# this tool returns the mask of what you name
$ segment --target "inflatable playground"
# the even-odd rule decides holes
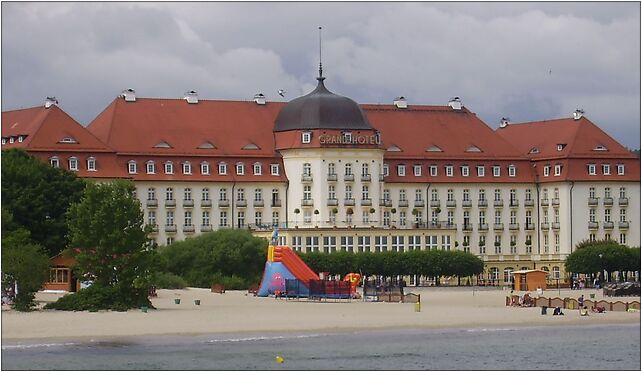
[[[361,274],[353,273],[347,274],[342,281],[338,280],[323,280],[313,271],[304,262],[292,249],[286,246],[269,245],[264,273],[256,296],[265,297],[269,296],[291,298],[306,298],[315,300],[328,299],[352,299],[360,297],[357,291],[357,287],[361,281]]]

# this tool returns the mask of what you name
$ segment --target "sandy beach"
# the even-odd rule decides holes
[[[581,318],[577,310],[565,310],[565,316],[541,315],[540,308],[505,307],[505,299],[511,290],[491,289],[476,289],[474,295],[471,288],[409,288],[405,291],[421,294],[421,311],[416,313],[414,303],[378,303],[355,300],[349,302],[293,300],[254,297],[243,291],[228,291],[221,295],[206,289],[160,290],[152,301],[155,308],[145,313],[140,310],[131,310],[127,312],[69,312],[46,310],[22,313],[2,308],[2,342],[9,342],[64,339],[105,339],[136,336],[163,335],[177,335],[254,332],[323,331],[328,332],[354,330],[404,328],[488,328],[629,323],[640,323],[640,313],[633,313],[610,311]],[[560,297],[576,298],[582,293],[587,299],[592,292],[598,300],[603,298],[601,291],[591,290],[578,291],[562,290]],[[60,294],[38,292],[37,299],[41,304],[55,300]],[[605,298],[611,301],[640,301],[639,297]],[[558,297],[558,290],[546,290],[543,297]],[[181,298],[180,304],[175,304],[174,298]],[[202,302],[198,307],[194,302],[195,298]]]

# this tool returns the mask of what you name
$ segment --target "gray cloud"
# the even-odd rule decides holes
[[[196,89],[201,97],[211,99],[251,99],[256,92],[263,92],[270,100],[280,100],[276,90],[285,89],[289,100],[312,90],[318,62],[318,25],[323,25],[323,63],[329,89],[364,103],[390,103],[395,96],[405,95],[411,104],[443,104],[456,94],[488,124],[495,127],[502,116],[509,116],[514,122],[568,117],[575,108],[585,108],[588,117],[626,146],[640,148],[640,3],[243,3],[6,3],[2,4],[2,110],[39,105],[47,95],[57,95],[62,108],[82,123],[88,123],[124,89],[131,87],[144,97],[180,97],[185,90]]]

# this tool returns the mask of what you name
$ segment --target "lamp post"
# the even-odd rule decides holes
[[[599,277],[600,282],[603,282],[602,278],[604,270],[603,269],[603,261],[602,263],[603,254],[601,253],[599,254],[600,262],[600,273]]]

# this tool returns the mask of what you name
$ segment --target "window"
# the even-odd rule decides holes
[[[173,226],[174,224],[174,212],[172,211],[166,211],[166,225],[169,226]]]
[[[441,240],[441,246],[442,250],[446,250],[449,251],[451,247],[451,236],[447,235],[442,235]]]
[[[185,211],[184,214],[184,226],[192,226],[192,212],[190,211]]]
[[[274,211],[273,213],[272,211],[272,225],[274,226],[278,226],[279,222],[279,213],[278,211]]]
[[[155,174],[155,162],[150,160],[146,164],[146,173],[149,174]]]
[[[369,252],[370,250],[370,240],[371,242],[370,236],[359,236],[358,239],[358,252]]]
[[[415,201],[422,201],[422,190],[420,189],[416,189],[415,192]]]
[[[556,176],[560,176],[561,174],[561,170],[562,166],[560,164],[556,164],[558,165],[555,165],[554,170],[554,175]]]
[[[173,174],[173,163],[170,161],[169,161],[164,164],[165,168],[165,174]]]
[[[303,166],[303,173],[302,175],[307,177],[311,176],[311,164],[309,163],[304,163]]]
[[[596,235],[595,233],[591,233],[590,235],[589,233],[589,240],[593,242],[596,241]]]
[[[262,212],[260,211],[256,211],[255,214],[255,222],[254,220],[255,226],[261,226],[263,224],[262,221]]]
[[[9,143],[10,141],[10,143],[14,143],[15,139],[15,137],[11,136],[10,139]],[[66,142],[64,138],[62,141],[61,139],[61,142],[66,143],[67,141]],[[74,143],[70,141],[69,141],[69,143]]]
[[[134,161],[132,160],[128,162],[128,173],[131,174],[136,174],[137,172],[137,163]]]
[[[484,177],[485,175],[485,170],[484,166],[477,166],[477,176],[480,177]]]
[[[559,210],[560,209],[556,208],[554,210],[554,221],[555,223],[559,223],[560,222],[559,217]]]
[[[416,176],[421,176],[421,165],[415,165],[413,167],[415,177]]]
[[[596,175],[596,165],[594,164],[588,164],[588,174],[591,175]]]
[[[202,214],[202,226],[209,226],[210,224],[210,212],[208,211],[203,211]]]
[[[508,173],[509,177],[515,177],[516,175],[516,167],[514,165],[510,165],[508,168]]]
[[[336,248],[337,244],[336,240],[336,236],[324,236],[323,241],[323,245],[324,245],[323,249],[324,253],[332,253],[336,252]]]
[[[620,216],[619,221],[621,222],[625,222],[627,221],[626,216],[626,209],[620,209]]]
[[[244,201],[245,199],[244,194],[244,190],[243,188],[239,188],[237,191],[237,196],[236,200],[239,201]]]
[[[306,236],[306,246],[307,252],[319,252],[319,237],[317,236],[311,236],[313,237],[308,236],[307,238]]]
[[[237,227],[240,228],[244,228],[245,226],[245,212],[243,211],[239,211],[237,214]]]
[[[390,226],[390,212],[388,211],[384,211],[383,214],[383,226],[387,227]]]
[[[549,176],[550,172],[550,167],[549,165],[545,165],[543,168],[543,175],[545,176]]]
[[[605,193],[605,198],[611,198],[611,191],[610,187],[605,187],[604,191]]]
[[[223,175],[227,174],[227,164],[224,162],[222,162],[218,164],[218,171],[219,175]]]
[[[530,235],[526,235],[525,244],[526,249],[526,253],[531,254],[532,252],[532,236]]]
[[[341,250],[342,252],[346,252],[353,253],[354,251],[354,237],[352,236],[342,236],[341,239]]]
[[[469,189],[464,189],[463,192],[463,201],[470,201],[470,194]]]
[[[311,142],[311,137],[312,133],[310,132],[303,132],[302,135],[302,143],[304,143],[306,144]]]
[[[147,200],[154,200],[156,199],[155,192],[155,188],[150,187],[149,189],[148,187],[148,193]]]
[[[448,165],[445,167],[446,175],[446,176],[451,177],[454,175],[453,167],[452,165]]]
[[[432,236],[426,236],[426,250],[436,250],[438,247],[438,236],[434,235],[430,235]]]
[[[397,165],[397,170],[398,176],[405,176],[405,165]]]
[[[210,173],[210,166],[208,162],[204,161],[200,163],[201,170],[201,174],[204,175],[209,175]]]
[[[525,200],[529,201],[532,200],[532,193],[531,189],[526,189],[525,192]]]
[[[185,200],[189,201],[193,199],[192,198],[191,188],[185,188],[184,191],[184,200]]]
[[[2,145],[5,145],[6,143],[6,137],[2,137],[1,141]]]
[[[362,200],[369,200],[369,186],[365,185],[363,186],[362,187]]]
[[[296,251],[301,251],[302,239],[302,237],[300,236],[292,236],[292,249]]]
[[[203,188],[202,191],[202,200],[205,201],[209,200],[209,188]]]
[[[59,166],[59,158],[56,156],[49,158],[50,165],[55,168],[58,168]]]
[[[89,157],[87,160],[87,170],[90,171],[96,171],[96,161],[95,157]]]
[[[479,224],[481,225],[486,224],[485,215],[485,211],[479,211]]]
[[[493,176],[495,177],[499,177],[501,174],[501,167],[499,166],[493,166]]]
[[[69,170],[74,171],[78,171],[78,159],[75,157],[70,157],[69,160]],[[136,172],[135,168],[133,173],[137,173]]]
[[[544,253],[549,253],[549,234],[547,233],[543,235],[544,241]]]
[[[166,200],[173,200],[173,188],[169,187],[167,188],[166,189]]]
[[[303,191],[303,199],[306,200],[312,200],[311,195],[311,186],[307,185],[305,185]]]
[[[511,210],[510,213],[510,224],[516,224],[517,222],[517,212],[515,210]]]
[[[407,224],[407,220],[406,216],[407,216],[405,211],[400,211],[399,214],[399,224],[400,226],[404,226]]]
[[[391,241],[391,248],[393,252],[403,252],[404,250],[404,236],[392,236]]]
[[[192,174],[192,170],[191,163],[186,161],[182,165],[183,170],[183,174],[187,174],[188,175]]]
[[[277,189],[272,189],[272,205],[274,206],[280,201],[279,198],[279,190]]]
[[[222,187],[219,191],[219,200],[222,201],[226,201],[227,199],[227,189],[223,188]]]
[[[480,189],[479,192],[479,201],[484,201],[486,200],[485,195],[485,191],[484,189]]]
[[[503,200],[501,198],[501,190],[499,189],[495,189],[494,192],[494,199],[495,201],[499,201]]]
[[[416,250],[420,250],[421,248],[421,236],[417,235],[418,236],[409,236],[408,243],[408,250],[411,251]]]
[[[389,201],[390,199],[390,190],[388,189],[384,189],[383,192],[383,198],[385,201]]]
[[[619,240],[620,244],[626,244],[626,235],[625,233],[621,233],[620,235],[620,239]]]
[[[467,166],[462,166],[461,168],[461,172],[462,176],[467,177],[469,176],[469,167]]]
[[[369,211],[367,210],[363,210],[362,213],[362,221],[364,224],[368,224],[369,222]]]
[[[611,173],[610,168],[610,164],[604,164],[603,163],[602,168],[603,175],[610,175]]]
[[[173,244],[174,240],[174,238],[172,237],[167,237],[166,240],[166,245],[170,245]]]
[[[447,225],[449,226],[453,226],[454,222],[454,211],[450,210],[447,213]]]
[[[611,222],[611,209],[606,209],[605,208],[604,213],[605,222]]]
[[[435,165],[431,165],[430,168],[430,176],[434,177],[438,175],[438,167]]]
[[[367,163],[363,163],[362,166],[362,175],[365,176],[369,175],[369,165]]]
[[[336,199],[335,185],[328,185],[328,199]]]
[[[595,187],[590,187],[589,190],[589,198],[595,198]]]
[[[595,208],[591,208],[590,210],[589,208],[589,221],[591,222],[595,222],[596,220],[596,212]]]
[[[626,188],[624,187],[620,187],[619,192],[619,198],[626,198]]]
[[[527,210],[525,214],[526,219],[526,223],[527,227],[525,228],[529,229],[528,228],[532,223],[532,211],[528,210]]]
[[[385,176],[389,176],[389,168],[388,164],[383,164],[383,175]]]
[[[501,210],[495,210],[495,219],[494,223],[497,224],[501,224],[502,222]]]
[[[543,209],[543,223],[548,224],[549,222],[548,213],[548,209]]]
[[[259,201],[263,200],[262,195],[262,189],[255,189],[254,198],[255,201]]]
[[[242,162],[238,162],[236,165],[236,174],[239,175],[244,175],[244,164]]]
[[[617,167],[617,174],[620,175],[624,175],[625,173],[625,168],[624,164],[618,164]]]
[[[454,190],[452,189],[448,189],[447,192],[447,201],[451,202],[454,201]]]
[[[336,173],[336,168],[335,163],[328,163],[328,175],[335,175]]]
[[[495,254],[500,254],[502,253],[501,240],[501,236],[497,235],[495,237],[494,247],[495,245],[494,250]]]
[[[399,200],[402,201],[406,201],[406,193],[405,189],[401,189],[400,191],[399,189]]]
[[[345,166],[345,175],[352,175],[352,164],[350,163],[346,163]]]
[[[255,163],[254,163],[253,167],[254,175],[262,175],[262,167],[261,163],[257,163],[259,162]]]
[[[431,192],[431,201],[439,201],[438,189],[432,189]],[[420,191],[422,190],[417,190]]]
[[[559,234],[556,234],[554,235],[555,253],[559,253],[560,251],[560,238]]]
[[[387,236],[375,236],[375,252],[386,252],[387,250],[388,241]]]
[[[549,189],[545,188],[544,187],[542,195],[542,199],[547,200],[548,200],[548,190]]]
[[[148,211],[148,224],[153,226],[156,225],[156,211]]]
[[[228,225],[228,216],[227,211],[221,211],[219,215],[219,226],[222,227],[227,227]]]
[[[280,175],[279,174],[279,164],[271,164],[270,167],[271,171],[271,175],[276,176]]]

